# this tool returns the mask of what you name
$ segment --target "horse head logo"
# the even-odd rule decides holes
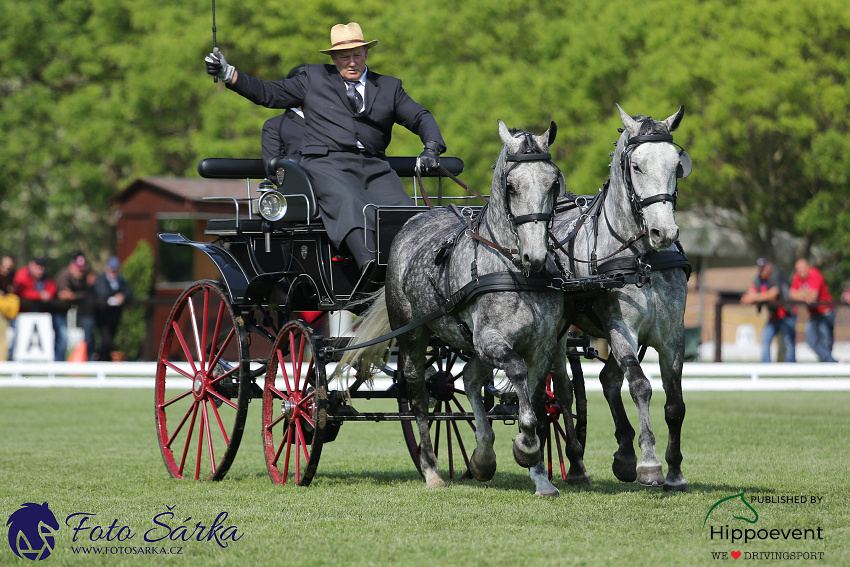
[[[739,499],[744,505],[754,516],[752,519],[748,517],[731,514],[734,519],[742,520],[752,524],[756,523],[758,520],[758,513],[746,500],[743,492],[737,494],[724,498],[716,502],[709,510],[705,518],[703,526],[704,526],[712,512],[720,505],[726,502]],[[749,512],[744,511],[743,513],[749,514]]]
[[[26,503],[9,517],[6,525],[9,526],[8,537],[9,544],[13,552],[20,557],[32,560],[43,560],[50,556],[55,544],[54,533],[60,526],[46,501],[44,504]]]

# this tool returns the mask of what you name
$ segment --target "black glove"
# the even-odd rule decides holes
[[[217,47],[215,47],[212,53],[205,57],[206,71],[208,75],[216,76],[227,84],[230,83],[235,72],[235,66],[229,65]]]
[[[420,155],[418,159],[421,171],[423,173],[430,171],[436,171],[439,166],[439,153],[435,150],[427,147]]]

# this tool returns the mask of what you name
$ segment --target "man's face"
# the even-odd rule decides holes
[[[368,51],[364,46],[353,48],[332,53],[332,59],[335,66],[345,81],[359,81],[365,70]]]
[[[760,278],[765,280],[769,278],[772,272],[772,264],[768,263],[761,267],[760,268]]]
[[[43,277],[45,272],[45,267],[35,262],[29,262],[29,270],[31,274],[35,279],[39,279]]]
[[[806,279],[809,273],[810,267],[807,261],[801,259],[796,262],[795,267],[796,271],[801,278]]]

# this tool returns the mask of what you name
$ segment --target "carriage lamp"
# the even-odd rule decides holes
[[[287,208],[286,198],[277,191],[265,191],[259,199],[258,212],[263,219],[273,222],[282,219],[285,215]]]

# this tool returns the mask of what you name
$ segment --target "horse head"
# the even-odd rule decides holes
[[[678,128],[684,113],[684,107],[663,121],[657,121],[645,116],[632,117],[617,105],[625,129],[618,142],[612,165],[612,178],[621,182],[625,189],[637,224],[646,233],[651,247],[657,250],[667,249],[678,237],[679,231],[674,214],[677,192],[677,178],[686,176],[690,173],[691,163],[688,154],[674,145],[671,133]]]
[[[45,559],[51,554],[54,544],[54,538],[53,533],[61,527],[46,502],[41,505],[34,503],[27,503],[11,515],[7,523],[9,527],[8,538],[10,546],[19,557],[25,557],[29,559]]]
[[[539,136],[520,130],[507,128],[499,119],[499,133],[504,145],[496,165],[491,189],[490,208],[502,212],[498,219],[488,220],[495,227],[514,236],[519,256],[518,262],[527,273],[541,270],[547,260],[547,229],[553,214],[554,205],[560,191],[562,175],[552,161],[548,149],[555,138],[557,130],[554,121],[546,132]]]

